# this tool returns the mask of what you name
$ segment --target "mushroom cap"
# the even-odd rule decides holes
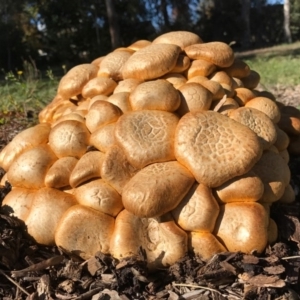
[[[231,112],[232,112],[239,108],[239,106],[237,102],[232,98],[225,97],[227,98],[225,100],[224,98],[219,100],[213,101],[211,106],[211,110],[217,111],[217,112],[226,116],[229,116]]]
[[[14,160],[20,156],[24,152],[34,147],[39,145],[46,144],[48,141],[49,134],[51,129],[50,124],[46,123],[42,123],[27,129],[17,134],[10,143],[5,146],[0,153],[0,166],[7,172]],[[34,136],[34,138],[31,137]]]
[[[194,181],[192,174],[184,167],[174,160],[173,162],[155,163],[150,165],[137,172],[128,182],[124,187],[122,193],[123,206],[130,212],[139,217],[145,217],[149,218],[161,216],[175,208],[180,202],[191,187]]]
[[[67,120],[57,124],[57,125],[53,127],[50,133],[49,138],[49,144],[54,153],[60,158],[66,156],[71,156],[79,158],[86,152],[87,147],[89,143],[90,134],[84,123],[79,122],[74,120]]]
[[[220,186],[215,189],[215,192],[219,201],[227,203],[234,202],[241,202],[258,201],[262,196],[264,192],[264,185],[262,181],[253,171],[250,171],[245,174],[236,177],[226,182]]]
[[[251,70],[249,75],[245,77],[241,78],[242,81],[245,88],[251,89],[255,89],[258,85],[260,81],[260,74],[253,70]]]
[[[55,189],[45,187],[40,189],[36,192],[34,197],[29,215],[25,221],[29,234],[39,243],[46,245],[54,245],[54,234],[57,227],[58,222],[67,209],[76,204],[76,201],[73,195],[65,193],[56,189]]]
[[[254,251],[261,253],[266,247],[268,236],[268,228],[269,218],[263,206],[256,202],[233,202],[221,206],[221,210],[215,230],[215,233],[217,237],[225,246],[228,250],[233,252],[240,251],[246,253],[251,253]]]
[[[74,120],[83,123],[85,123],[85,118],[81,115],[83,114],[78,113],[78,111],[73,111],[75,112],[69,112],[71,113],[64,114],[53,122],[52,124],[52,128],[53,127],[59,123],[63,121],[70,120]]]
[[[195,183],[193,186],[185,196],[176,208],[171,212],[174,219],[178,225],[186,231],[191,231],[212,232],[215,226],[215,223],[219,213],[219,206],[217,202],[213,196],[211,189],[203,184],[199,184]]]
[[[98,68],[95,64],[82,64],[72,68],[60,81],[58,88],[58,94],[62,96],[64,99],[68,99],[79,94],[81,94],[82,89],[86,83],[92,79],[93,78],[97,76]]]
[[[135,168],[139,169],[151,163],[174,160],[174,139],[175,129],[179,120],[177,116],[169,112],[152,110],[145,110],[141,111],[130,112],[121,116],[116,124],[115,132],[115,136],[117,143],[123,149],[126,156],[129,161]]]
[[[216,71],[216,67],[213,63],[203,59],[192,60],[190,67],[186,72],[186,76],[189,80],[190,79],[196,76],[204,76],[206,77]]]
[[[133,50],[136,51],[137,51],[147,46],[151,45],[151,41],[145,40],[139,40],[133,43],[129,46],[128,47],[128,48]]]
[[[200,84],[193,82],[189,82],[191,83],[186,83],[179,87],[179,89],[181,96],[181,102],[179,107],[177,111],[181,116],[187,113],[188,112],[192,112],[194,113],[205,110],[209,110],[210,107],[212,102],[212,96],[211,92]]]
[[[289,184],[290,180],[290,172],[289,168],[287,164],[280,155],[272,151],[265,151],[259,161],[255,165],[252,170],[259,176],[262,181],[264,185],[264,192],[260,200],[260,201],[265,202],[274,202],[280,199],[284,193],[285,187]]]
[[[278,228],[276,222],[272,219],[270,217],[269,221],[268,232],[268,244],[272,244],[275,243],[278,237]]]
[[[123,66],[128,59],[131,55],[131,53],[127,51],[115,51],[110,53],[104,57],[99,65],[100,66],[99,70],[97,74],[98,77],[105,77],[110,78],[116,81],[122,80],[122,70]]]
[[[83,183],[91,179],[101,177],[101,167],[103,162],[104,156],[104,154],[99,151],[89,151],[82,156],[74,167],[70,175],[69,182],[70,186],[74,188]]]
[[[189,58],[185,55],[180,54],[177,59],[176,63],[174,67],[170,72],[171,73],[181,73],[188,69],[190,66],[191,62]]]
[[[281,117],[281,114],[279,109],[276,103],[270,99],[265,97],[255,97],[246,103],[245,106],[248,107],[254,108],[261,111],[267,115],[274,123],[278,123]]]
[[[273,122],[266,114],[254,108],[248,107],[242,107],[237,109],[230,112],[229,116],[236,121],[247,126],[257,134],[264,150],[269,148],[273,144],[274,144],[277,138],[277,132]]]
[[[289,153],[295,155],[299,155],[300,153],[300,135],[296,135],[298,136],[290,136],[290,142],[288,148]]]
[[[290,160],[290,156],[288,151],[289,150],[285,149],[281,151],[280,150],[279,154],[287,164],[288,164]]]
[[[115,258],[122,258],[130,256],[138,256],[140,251],[140,247],[145,251],[149,269],[154,270],[158,268],[169,266],[173,264],[179,259],[184,256],[187,251],[187,234],[177,226],[170,216],[166,215],[160,218],[154,218],[142,219],[132,214],[125,209],[117,216],[115,224],[115,229],[111,238],[110,251]]]
[[[277,138],[274,144],[274,145],[279,151],[283,151],[283,150],[287,149],[288,145],[289,145],[290,139],[286,132],[281,129],[276,125],[275,126]]]
[[[300,135],[300,119],[296,117],[290,116],[286,114],[281,114],[281,117],[278,123],[279,128],[281,129],[289,135]]]
[[[180,52],[180,47],[172,44],[152,44],[139,50],[132,55],[127,61],[123,67],[122,74],[124,79],[131,78],[142,80],[149,80],[157,78],[162,76],[169,72],[173,69],[175,65]]]
[[[239,78],[243,78],[249,76],[250,72],[251,72],[250,68],[247,63],[246,63],[242,60],[238,58],[235,58],[231,66],[228,67],[223,69],[229,76]]]
[[[235,94],[234,98],[238,103],[240,106],[244,106],[247,102],[256,97],[256,96],[255,92],[247,88],[243,87],[239,87],[235,89]]]
[[[189,246],[193,252],[197,255],[201,257],[202,260],[206,261],[208,260],[214,255],[221,252],[226,252],[227,250],[218,240],[212,233],[206,232],[190,232],[189,235]]]
[[[39,189],[45,186],[44,181],[46,175],[51,165],[58,159],[48,145],[40,145],[30,149],[23,153],[15,160],[14,160],[7,173],[8,180],[12,186],[30,189]]]
[[[13,187],[11,191],[7,194],[2,203],[2,205],[1,209],[8,214],[14,216],[23,221],[25,221],[29,214],[31,209],[33,200],[36,192],[36,190],[28,189],[23,188]]]
[[[226,44],[222,42],[211,42],[207,43],[198,44],[199,43],[188,46],[184,50],[189,58],[194,59],[203,59],[208,61],[214,64],[219,67],[223,68],[231,66],[234,61],[234,53],[231,47]]]
[[[182,74],[174,73],[169,73],[161,77],[161,79],[164,79],[169,82],[177,89],[182,85],[187,82],[187,80]]]
[[[85,259],[87,259],[92,256],[97,252],[108,253],[110,241],[114,228],[114,218],[104,213],[90,208],[79,205],[74,205],[67,210],[59,220],[55,234],[55,244],[68,251],[78,255]],[[98,231],[94,229],[98,227]]]
[[[115,94],[117,93],[124,92],[131,93],[139,84],[143,82],[143,80],[141,80],[134,78],[128,78],[121,81],[119,81],[117,87],[115,88],[113,93]]]
[[[129,101],[129,97],[130,93],[128,92],[117,92],[119,93],[115,93],[108,98],[107,101],[108,102],[113,104],[118,107],[121,111],[122,113],[126,113],[133,110],[132,109],[132,108]]]
[[[107,101],[101,100],[94,102],[92,106],[90,107],[88,112],[86,116],[86,126],[89,130],[92,133],[102,126],[106,125],[110,123],[116,122],[122,114],[122,113],[121,109],[117,106]]]
[[[161,35],[155,39],[154,39],[152,43],[155,44],[173,44],[179,46],[183,51],[187,46],[192,45],[197,43],[201,43],[203,42],[201,38],[197,35],[191,32],[185,31],[174,31],[172,32],[166,33]]]
[[[262,153],[262,149],[257,136],[251,129],[231,119],[216,112],[210,111],[204,111],[196,113],[189,113],[182,117],[177,126],[175,137],[175,155],[178,161],[188,168],[194,175],[197,181],[211,187],[216,187],[237,176],[242,175],[249,171],[260,158]]]
[[[100,127],[91,134],[90,140],[90,144],[100,151],[104,153],[112,146],[116,143],[114,135],[116,124],[116,122],[115,122]]]
[[[180,96],[178,92],[171,83],[163,79],[159,79],[154,81],[149,81],[139,84],[130,95],[129,99],[133,111],[142,110],[157,110],[173,112],[179,107],[180,103]]]
[[[49,169],[45,177],[45,186],[48,187],[55,188],[59,188],[57,189],[64,187],[69,186],[69,180],[71,173],[78,161],[75,157],[70,157],[66,156],[68,157],[63,157],[54,162],[54,163]]]
[[[122,149],[116,145],[112,145],[105,154],[101,168],[101,177],[107,182],[115,189],[121,194],[125,185],[135,174],[138,170],[131,165],[127,159]]]
[[[278,202],[283,203],[288,203],[286,204],[294,202],[296,197],[295,192],[293,188],[289,183],[285,188],[284,192],[280,199],[279,198]]]
[[[79,204],[89,207],[102,212],[113,217],[115,217],[123,208],[121,197],[119,193],[107,183],[102,179],[96,179],[84,184],[80,186],[75,189],[74,194]]]
[[[112,94],[113,91],[117,85],[117,84],[113,79],[104,77],[96,77],[87,82],[83,87],[81,93],[84,98],[91,98],[98,95],[105,94],[103,95],[108,95]]]

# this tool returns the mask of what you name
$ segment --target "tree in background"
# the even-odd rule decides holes
[[[284,0],[283,10],[284,14],[284,27],[283,25],[284,31],[284,36],[285,40],[287,43],[291,43],[292,42],[292,38],[290,28],[290,1],[288,0]]]

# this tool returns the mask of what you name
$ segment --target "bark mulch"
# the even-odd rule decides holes
[[[175,264],[167,268],[150,273],[147,268],[142,248],[139,257],[134,257],[119,261],[110,256],[98,253],[93,257],[85,261],[76,256],[57,247],[48,247],[35,243],[27,233],[25,225],[19,220],[9,216],[5,209],[0,210],[0,299],[6,300],[10,299],[43,300],[51,299],[74,300],[90,299],[94,300],[143,299],[166,299],[171,300],[184,299],[219,300],[252,299],[267,300],[300,299],[300,157],[291,157],[290,166],[292,177],[291,183],[297,195],[294,204],[276,204],[272,206],[271,215],[278,225],[279,234],[278,243],[268,247],[262,255],[224,252],[214,256],[206,263],[192,253],[188,254]],[[28,116],[12,113],[9,122],[0,126],[0,149],[4,147],[13,137],[16,133],[26,128],[32,119]],[[278,100],[294,106],[299,106],[298,92],[300,88],[292,88],[289,94],[286,89],[277,88],[277,94],[282,97]],[[4,187],[0,187],[0,204],[11,188],[7,183]],[[0,169],[0,178],[4,175],[4,171]]]

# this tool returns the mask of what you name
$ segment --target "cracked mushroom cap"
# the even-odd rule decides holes
[[[277,138],[277,132],[274,124],[270,118],[264,113],[254,108],[248,107],[242,107],[237,109],[230,112],[229,116],[233,119],[240,123],[245,125],[255,132],[258,136],[264,150],[269,148],[270,146],[274,144]]]
[[[90,134],[87,128],[83,123],[73,120],[67,120],[57,124],[57,125],[53,127],[50,133],[49,138],[49,144],[54,153],[60,158],[67,156],[71,156],[79,158],[86,152],[87,147],[89,143]]]
[[[182,117],[177,126],[175,137],[175,155],[178,161],[190,170],[198,182],[206,185],[210,187],[216,187],[233,178],[244,174],[249,171],[260,158],[262,154],[262,150],[261,145],[256,134],[246,126],[216,112],[210,111],[204,111],[196,113],[189,113]]]
[[[203,184],[197,184],[196,182],[183,199],[175,209],[171,212],[177,224],[182,228],[187,231],[191,231],[212,232],[215,226],[215,223],[219,213],[219,206],[217,202],[213,196],[211,189]]]
[[[124,207],[130,212],[139,217],[158,217],[174,209],[179,204],[194,182],[194,178],[188,170],[176,161],[171,162],[155,163],[150,165],[137,172],[128,182],[124,187],[122,193],[122,199]]]
[[[217,224],[215,228],[215,233],[217,237],[225,246],[228,250],[233,252],[240,251],[246,253],[251,253],[255,251],[260,253],[266,248],[268,237],[268,228],[269,218],[263,206],[255,202],[233,202],[221,206],[221,211],[217,221]]]
[[[85,259],[87,259],[99,251],[103,253],[108,253],[110,241],[114,228],[114,218],[97,210],[79,205],[74,205],[67,210],[60,219],[55,232],[55,242],[57,246],[59,246],[68,251],[78,255]],[[98,231],[94,229],[98,227]]]
[[[140,169],[151,163],[175,160],[174,151],[174,139],[175,129],[179,120],[177,116],[169,112],[153,110],[144,110],[140,111],[130,112],[121,116],[116,124],[115,133],[115,138],[119,146],[123,149],[126,156],[129,161],[135,168]]]

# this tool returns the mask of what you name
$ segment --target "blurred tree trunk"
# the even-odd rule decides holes
[[[290,0],[284,0],[283,10],[284,16],[284,36],[285,40],[287,43],[291,43],[292,42],[292,38],[290,28]]]
[[[120,46],[121,45],[120,32],[117,14],[115,8],[115,4],[114,0],[105,0],[106,5],[107,15],[109,23],[109,28],[111,39],[112,48],[114,49]]]
[[[251,44],[251,38],[250,19],[250,15],[251,1],[249,0],[241,0],[241,4],[242,12],[241,10],[242,16],[243,21],[244,19],[244,24],[245,28],[243,37],[242,42],[243,48],[249,48]]]

